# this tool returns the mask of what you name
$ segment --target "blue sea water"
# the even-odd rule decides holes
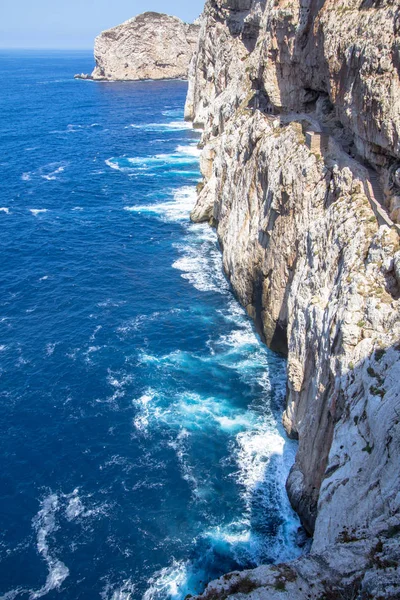
[[[4,600],[40,598],[74,600],[178,600],[204,589],[206,582],[228,571],[298,556],[295,535],[298,524],[285,496],[284,484],[297,447],[285,438],[280,423],[285,384],[285,361],[262,345],[225,279],[215,233],[206,225],[192,225],[188,219],[199,177],[197,135],[182,119],[187,84],[181,81],[101,84],[73,80],[73,73],[92,70],[92,59],[88,53],[4,53],[0,53],[0,144],[1,293],[0,298],[0,597]]]

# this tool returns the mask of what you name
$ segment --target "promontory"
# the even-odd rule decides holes
[[[94,55],[96,63],[95,69],[91,75],[79,75],[75,77],[104,81],[115,81],[124,80],[128,81],[141,80],[187,79],[189,64],[197,43],[199,32],[199,26],[195,24],[188,24],[176,17],[154,12],[145,12],[117,26],[103,32],[96,38],[95,43]]]

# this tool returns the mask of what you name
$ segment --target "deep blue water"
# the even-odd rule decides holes
[[[207,225],[191,225],[188,218],[199,178],[197,136],[183,121],[185,82],[102,84],[72,80],[73,73],[92,70],[92,57],[83,53],[4,53],[0,54],[0,151],[1,294],[0,299],[0,459],[0,596],[3,600],[40,598],[74,600],[181,599],[204,588],[205,582],[230,570],[297,555],[294,535],[298,525],[285,497],[284,484],[296,447],[283,437],[280,420],[285,383],[285,362],[261,345],[247,317],[234,298],[223,275],[215,234]]]

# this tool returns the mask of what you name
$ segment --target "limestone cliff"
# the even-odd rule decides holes
[[[299,451],[287,484],[289,498],[313,538],[312,553],[290,565],[262,568],[250,573],[232,575],[210,586],[204,596],[224,598],[244,593],[253,598],[311,598],[400,598],[400,470],[400,248],[397,222],[400,193],[400,80],[400,8],[395,0],[210,0],[206,3],[198,46],[191,65],[186,117],[203,130],[201,167],[205,183],[191,218],[210,221],[217,229],[227,276],[269,346],[288,355],[288,392],[284,423],[289,435],[299,439]]]
[[[175,17],[153,12],[146,12],[135,17],[118,26],[103,32],[96,38],[94,51],[96,66],[90,78],[96,80],[134,80],[187,78],[189,64],[197,42],[199,30],[199,26],[195,24],[187,24]]]

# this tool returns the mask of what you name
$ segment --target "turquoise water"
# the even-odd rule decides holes
[[[285,438],[280,423],[286,382],[285,361],[262,345],[224,277],[215,232],[206,225],[192,225],[189,220],[199,176],[197,136],[182,119],[187,85],[183,82],[104,84],[72,80],[73,73],[91,70],[92,58],[85,53],[1,53],[0,58],[1,95],[0,216],[1,225],[0,370],[1,417],[0,522],[0,596],[3,600],[43,598],[125,600],[178,600],[204,589],[206,582],[228,571],[297,556],[295,537],[298,524],[285,496],[284,483],[297,447]]]

